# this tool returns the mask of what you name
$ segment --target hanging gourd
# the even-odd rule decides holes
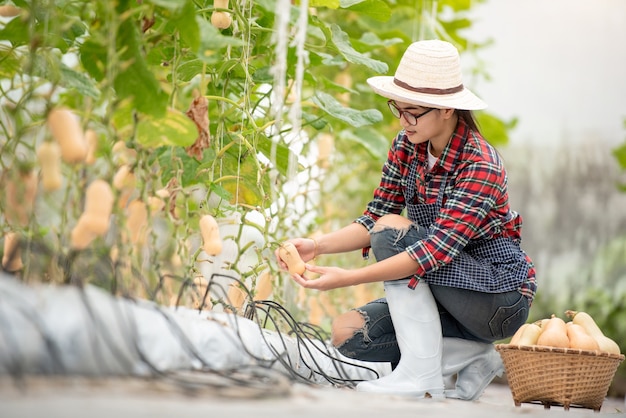
[[[61,155],[64,161],[69,164],[79,163],[84,161],[87,154],[87,148],[83,131],[77,118],[69,109],[58,108],[60,109],[52,109],[49,113],[47,119],[47,123],[52,135],[60,146],[61,151]]]
[[[200,226],[201,234],[203,241],[203,250],[209,255],[214,256],[219,255],[222,251],[222,242],[217,222],[213,216],[209,215],[203,215],[199,222]]]
[[[59,146],[57,143],[49,142],[44,142],[37,148],[37,157],[41,170],[42,186],[44,191],[48,192],[58,190],[62,185],[61,162],[61,151]]]
[[[229,27],[232,23],[232,18],[230,13],[219,10],[213,10],[211,17],[211,22],[213,26],[219,29],[225,29]],[[214,0],[214,9],[228,9],[228,4],[229,0]]]
[[[255,293],[254,300],[265,300],[269,297],[272,292],[272,279],[271,274],[269,270],[265,270],[256,280]]]

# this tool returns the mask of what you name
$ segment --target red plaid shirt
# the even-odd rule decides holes
[[[420,264],[415,274],[418,278],[450,262],[472,240],[477,240],[506,237],[521,243],[522,216],[510,209],[507,187],[507,176],[496,150],[483,139],[478,132],[471,131],[464,121],[459,120],[456,130],[437,162],[429,173],[427,166],[428,143],[411,144],[402,130],[395,138],[389,151],[387,160],[383,167],[381,181],[363,215],[355,220],[370,231],[377,219],[386,214],[400,214],[405,208],[404,188],[413,158],[419,159],[415,201],[427,204],[436,202],[442,179],[442,173],[448,172],[446,197],[435,221],[430,227],[428,238],[417,242],[406,249],[407,253]],[[528,278],[518,290],[532,301],[536,291],[535,270],[531,259],[526,256],[529,267]]]

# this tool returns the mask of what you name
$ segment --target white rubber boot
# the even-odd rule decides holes
[[[488,385],[496,376],[501,376],[504,371],[502,360],[492,344],[456,338],[445,338],[443,340],[442,373],[445,380],[458,373],[455,388],[445,391],[445,396],[449,398],[467,400],[476,400],[481,396]]]
[[[375,380],[362,382],[357,385],[357,391],[408,396],[422,398],[428,395],[434,398],[444,398],[444,387],[441,367],[442,351],[442,335],[440,319],[437,307],[427,282],[421,281],[414,290],[408,288],[408,279],[394,281],[388,281],[384,283],[390,314],[393,322],[401,356],[398,366],[388,375]]]

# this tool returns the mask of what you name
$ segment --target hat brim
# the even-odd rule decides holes
[[[367,79],[368,85],[378,94],[382,96],[395,101],[413,104],[425,107],[442,108],[440,109],[450,108],[462,110],[479,110],[487,108],[487,104],[465,87],[462,91],[456,93],[443,95],[419,93],[400,87],[394,83],[394,77],[390,76],[376,76]]]

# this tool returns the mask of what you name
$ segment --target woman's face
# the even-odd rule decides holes
[[[425,142],[437,135],[440,128],[437,128],[441,122],[438,117],[439,109],[428,108],[408,103],[400,102],[395,102],[395,106],[400,112],[400,123],[403,128],[410,142],[416,144]],[[416,123],[413,125],[407,121],[406,113],[412,115],[417,118]]]

